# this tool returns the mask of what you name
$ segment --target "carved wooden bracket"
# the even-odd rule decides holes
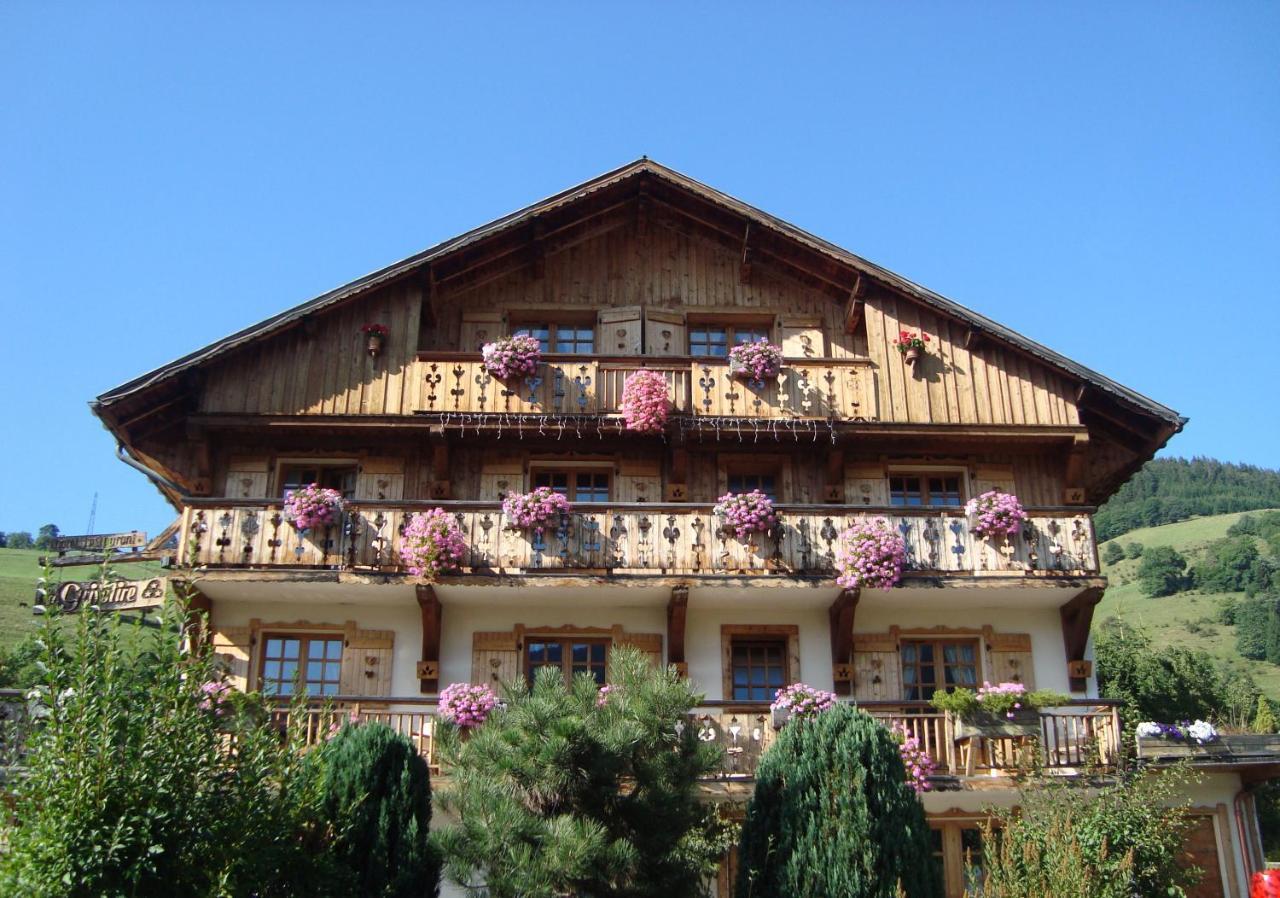
[[[421,694],[428,694],[437,692],[439,688],[439,664],[442,618],[442,607],[432,585],[426,584],[416,586],[417,601],[420,607],[422,628],[422,646],[421,659],[417,666]]]
[[[1064,643],[1068,663],[1084,661],[1094,610],[1102,598],[1104,589],[1100,587],[1092,587],[1084,590],[1074,598],[1060,607],[1060,612]],[[1087,687],[1086,677],[1077,676],[1069,667],[1069,686],[1072,691],[1084,691]]]
[[[685,635],[689,588],[684,585],[673,587],[667,609],[667,629],[668,663],[676,666],[687,678],[687,666],[685,654]]]
[[[853,682],[853,633],[856,607],[860,596],[860,589],[843,590],[829,609],[834,690],[837,695],[846,696],[852,694]]]

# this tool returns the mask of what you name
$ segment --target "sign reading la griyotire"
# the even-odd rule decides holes
[[[166,576],[144,580],[86,581],[65,581],[53,588],[50,602],[65,613],[75,613],[85,606],[96,606],[107,611],[120,611],[158,608],[163,604],[167,583]]]

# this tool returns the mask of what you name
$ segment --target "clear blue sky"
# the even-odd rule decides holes
[[[144,478],[113,459],[113,444],[85,406],[99,392],[350,279],[645,153],[944,293],[1191,416],[1169,451],[1280,467],[1274,347],[1280,319],[1280,3],[828,4],[829,16],[806,4],[490,4],[488,15],[427,11],[424,4],[193,4],[55,4],[13,1],[0,6],[0,294],[5,425],[0,440],[0,529],[83,531],[94,491],[99,493],[97,530],[161,529],[172,514]]]

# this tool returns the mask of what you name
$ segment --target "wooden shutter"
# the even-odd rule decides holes
[[[480,481],[479,498],[484,501],[499,501],[509,493],[524,491],[524,469],[523,462],[518,456],[497,454],[486,457],[482,462]]]
[[[517,638],[513,631],[502,632],[473,632],[473,656],[471,682],[478,684],[487,684],[497,690],[500,684],[514,682],[523,672]]]
[[[845,471],[845,501],[851,505],[886,506],[889,502],[887,480],[884,468],[879,465],[848,465]]]
[[[1010,682],[1020,682],[1030,691],[1035,689],[1034,668],[1032,654],[1031,638],[1029,634],[1009,634],[995,633],[988,638],[988,661],[990,673],[989,679],[993,683]]]
[[[683,313],[647,308],[645,312],[645,356],[681,356],[687,354],[685,319]]]
[[[404,460],[395,458],[371,458],[362,461],[356,487],[356,500],[368,499],[401,500],[404,495]]]
[[[1015,483],[1012,465],[981,464],[974,467],[972,474],[972,489],[975,496],[996,489],[1009,493],[1015,493]]]
[[[614,501],[630,503],[637,502],[659,502],[663,500],[661,484],[660,461],[652,459],[622,459],[619,463],[613,494]]]
[[[614,636],[613,643],[615,647],[632,646],[640,650],[646,657],[654,668],[661,668],[663,658],[663,634],[625,633]]]
[[[388,696],[392,695],[392,664],[394,645],[394,630],[363,630],[349,627],[345,634],[341,675],[340,692],[345,695]]]
[[[891,633],[874,633],[870,634],[854,634],[854,697],[856,701],[897,701],[902,699],[901,668],[897,641]]]
[[[497,311],[463,312],[460,335],[460,346],[462,351],[478,352],[484,343],[494,341],[506,333],[502,313]]]
[[[622,355],[627,356],[640,356],[642,351],[642,311],[640,305],[600,310],[598,318],[599,322],[599,338],[596,344],[597,353],[608,356]]]
[[[788,358],[818,358],[825,356],[825,349],[821,322],[819,318],[789,316],[781,316],[779,323],[779,334],[784,356]]]
[[[237,499],[250,498],[262,498],[267,496],[269,465],[269,459],[262,457],[231,456],[224,491],[224,497]]]
[[[213,651],[219,664],[225,671],[225,679],[233,688],[246,693],[250,688],[250,660],[252,653],[253,632],[251,627],[221,627],[214,624],[212,634]]]

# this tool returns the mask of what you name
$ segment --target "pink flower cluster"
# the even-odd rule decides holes
[[[298,489],[287,491],[284,504],[284,517],[298,530],[305,531],[315,528],[329,526],[335,523],[344,506],[343,496],[338,490],[320,487],[316,482]]]
[[[521,334],[507,337],[482,345],[483,367],[498,380],[507,380],[515,377],[532,375],[536,372],[541,356],[540,343],[535,337]]]
[[[930,792],[931,786],[929,779],[936,769],[936,763],[922,746],[919,739],[910,733],[905,724],[899,723],[893,727],[894,736],[898,739],[900,755],[903,762],[908,782],[917,793]]]
[[[475,727],[483,724],[497,704],[497,696],[488,685],[478,685],[467,683],[454,683],[447,687],[440,693],[438,709],[440,717],[447,722],[463,728]]]
[[[326,742],[331,740],[336,737],[341,730],[346,726],[357,726],[361,719],[355,710],[351,710],[347,715],[345,719],[335,717],[331,720],[324,738]]]
[[[803,683],[797,683],[778,690],[770,711],[788,710],[792,719],[800,719],[811,718],[834,707],[837,699],[834,693],[820,690]]]
[[[219,716],[224,716],[231,711],[226,705],[232,691],[232,687],[228,683],[210,680],[202,684],[200,688],[201,697],[198,705],[201,710],[214,712]]]
[[[1017,533],[1021,525],[1028,517],[1016,496],[997,490],[991,490],[967,502],[965,508],[966,514],[975,519],[970,529],[975,535],[985,538],[1000,535],[1012,535]]]
[[[544,532],[548,523],[560,514],[569,514],[572,510],[572,506],[564,496],[545,486],[536,488],[529,493],[509,495],[503,502],[502,509],[509,522],[509,526],[519,530],[533,530],[539,533]]]
[[[621,691],[621,687],[617,685],[607,684],[599,688],[596,700],[596,707],[601,708],[606,706],[611,695],[617,694]]]
[[[906,548],[903,538],[891,529],[884,517],[859,521],[845,531],[836,554],[837,584],[846,589],[866,587],[889,590],[899,582],[906,559]]]
[[[728,355],[730,372],[733,376],[755,381],[772,380],[779,375],[783,362],[782,348],[762,338],[755,342],[739,344],[731,348]]]
[[[404,528],[400,554],[401,559],[411,574],[432,579],[441,572],[458,570],[465,558],[467,550],[466,540],[455,518],[443,509],[435,508],[428,511],[413,514]]]
[[[771,499],[759,490],[753,490],[748,493],[728,493],[720,497],[713,510],[715,514],[723,518],[725,527],[733,531],[738,539],[745,539],[755,533],[767,532],[778,524],[779,519]]]
[[[661,432],[666,426],[670,406],[666,378],[659,372],[648,370],[639,370],[627,378],[624,384],[619,407],[626,429],[640,432]]]
[[[1017,682],[1002,682],[994,686],[985,680],[983,684],[977,691],[976,696],[979,703],[989,710],[995,713],[1004,713],[1007,719],[1013,719],[1016,711],[1023,707],[1021,699],[1025,696],[1027,691],[1024,684]]]

